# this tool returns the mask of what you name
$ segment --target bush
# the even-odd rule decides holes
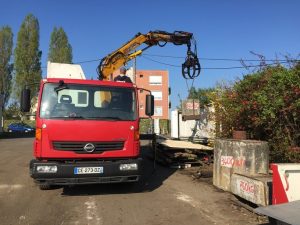
[[[165,135],[170,133],[170,120],[164,119],[160,119],[159,123],[160,129],[160,133]]]
[[[3,115],[4,119],[7,119],[20,120],[21,118],[22,113],[21,113],[19,105],[17,102],[14,102],[8,106],[4,111]]]
[[[149,118],[142,118],[144,119],[140,119],[140,133],[150,133],[151,129],[151,119]],[[165,119],[160,119],[159,123],[160,129],[161,134],[169,134],[170,129],[169,128],[170,124],[169,120]]]
[[[140,118],[140,124],[139,122],[140,129],[140,133],[142,133],[147,134],[145,133],[150,133],[151,127],[151,119],[146,118],[142,118],[141,120]]]
[[[298,157],[295,151],[289,151],[290,146],[300,146],[300,77],[299,70],[292,68],[288,69],[279,65],[275,67],[268,67],[255,73],[245,76],[244,79],[236,81],[232,86],[219,86],[213,95],[215,108],[215,114],[217,133],[217,137],[231,137],[233,130],[246,130],[250,138],[268,141],[270,145],[270,152],[271,160],[276,162],[293,161]]]

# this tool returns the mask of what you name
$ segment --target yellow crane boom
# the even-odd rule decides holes
[[[151,47],[157,45],[161,47],[165,46],[168,43],[172,43],[175,45],[187,45],[187,55],[185,61],[182,65],[182,74],[185,79],[193,79],[200,74],[201,67],[197,56],[195,40],[194,42],[195,48],[194,53],[191,49],[191,44],[193,40],[193,34],[188,32],[180,31],[176,31],[172,33],[167,32],[163,31],[151,31],[146,34],[137,33],[133,38],[118,49],[105,57],[101,61],[97,69],[98,75],[98,79],[103,80],[109,80],[112,73],[119,68],[125,64],[129,61],[142,54],[142,52]],[[146,47],[137,51],[136,50],[141,44],[146,44]]]

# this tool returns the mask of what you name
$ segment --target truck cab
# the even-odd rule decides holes
[[[141,177],[142,161],[140,154],[138,102],[137,97],[137,87],[131,83],[91,80],[69,79],[49,78],[41,81],[38,99],[38,104],[36,116],[36,133],[34,143],[34,158],[30,163],[30,174],[33,179],[40,184],[41,189],[47,189],[52,185],[66,185],[100,183],[135,182]],[[21,108],[28,108],[30,98],[24,89],[22,95]],[[148,102],[147,113],[153,114],[153,96],[150,95]]]

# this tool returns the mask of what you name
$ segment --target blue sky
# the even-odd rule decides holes
[[[283,59],[283,55],[289,54],[294,57],[298,56],[300,52],[300,31],[299,27],[300,17],[300,1],[294,0],[268,0],[229,0],[225,1],[209,0],[205,1],[195,0],[182,1],[176,0],[169,1],[165,0],[140,1],[132,0],[98,1],[94,0],[86,1],[72,0],[32,1],[34,0],[20,1],[15,0],[5,1],[0,0],[0,26],[8,25],[12,27],[15,41],[21,24],[27,14],[32,13],[38,18],[40,25],[40,48],[42,52],[42,67],[46,65],[50,36],[54,26],[62,26],[66,32],[73,49],[73,63],[101,58],[118,48],[139,32],[146,33],[151,30],[164,30],[170,32],[177,30],[193,32],[197,42],[198,56],[204,58],[216,58],[257,59],[249,51],[254,51],[272,59],[276,57]],[[152,62],[141,56],[137,60],[137,69],[162,69],[169,70],[170,84],[172,91],[171,101],[174,108],[179,102],[178,94],[184,99],[188,92],[185,81],[181,75],[181,68],[168,66]],[[200,76],[194,81],[194,86],[198,88],[212,87],[218,82],[224,80],[231,81],[247,73],[245,69],[225,70],[213,70],[203,69]],[[186,53],[186,47],[169,44],[165,48],[153,47],[147,50],[146,54],[180,56],[184,57]],[[203,68],[241,66],[238,62],[200,60]],[[86,76],[96,78],[96,72],[97,62],[82,64]],[[158,61],[180,66],[184,59],[180,59],[146,56]]]

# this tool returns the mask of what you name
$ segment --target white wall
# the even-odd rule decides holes
[[[200,119],[198,120],[192,120],[182,121],[182,115],[177,111],[179,110],[173,110],[171,113],[171,137],[174,138],[185,138],[197,136],[201,137],[214,138],[215,136],[214,132],[215,128],[215,124],[214,121],[210,118],[210,114],[211,112],[212,114],[213,110],[210,106],[210,108],[201,108],[200,111]],[[179,131],[179,136],[178,134]]]
[[[178,110],[172,110],[171,113],[171,137],[174,138],[179,138],[179,134],[178,131],[179,127],[178,118],[179,115]]]
[[[154,133],[156,134],[160,134],[159,119],[157,118],[155,119],[154,120]]]

